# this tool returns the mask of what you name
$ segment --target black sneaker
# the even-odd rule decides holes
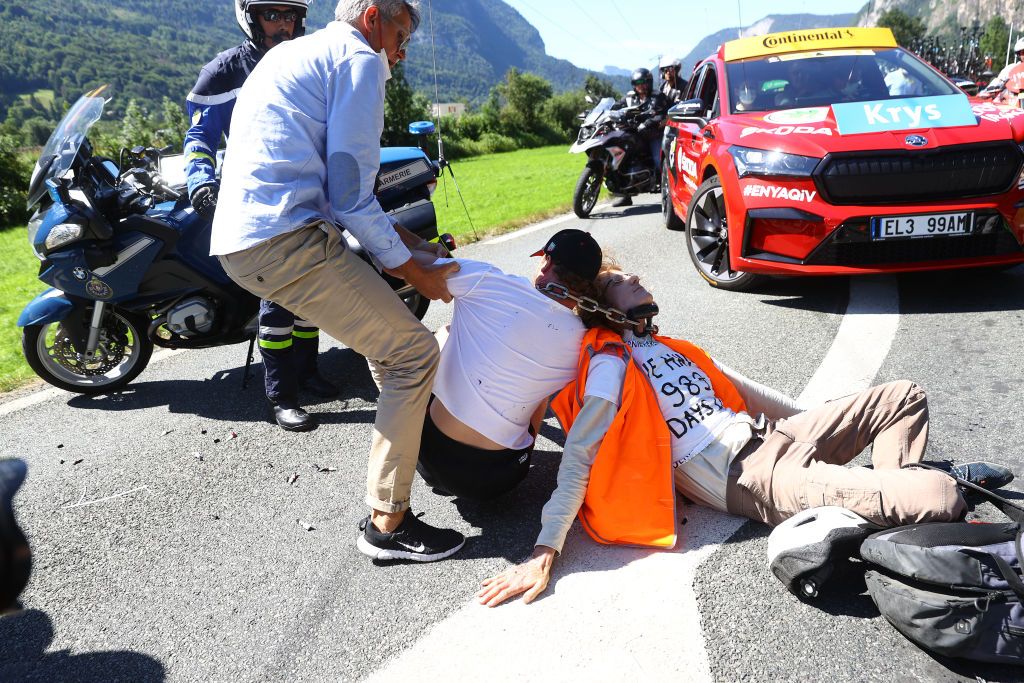
[[[616,207],[625,207],[632,206],[633,202],[631,196],[626,195],[624,196],[617,196],[611,201],[611,206]]]
[[[1014,475],[1011,470],[1003,466],[992,463],[980,461],[955,464],[950,462],[936,463],[937,466],[955,477],[969,482],[987,490],[993,490],[1001,488],[1013,481]]]
[[[463,547],[466,539],[456,530],[435,528],[427,524],[414,515],[411,510],[407,510],[403,520],[392,533],[380,532],[370,521],[369,516],[360,523],[361,533],[357,540],[357,548],[364,554],[376,560],[408,560],[420,562],[428,562],[440,560],[451,556]]]

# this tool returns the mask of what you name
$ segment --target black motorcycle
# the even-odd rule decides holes
[[[155,346],[170,348],[204,348],[250,341],[250,360],[258,323],[259,299],[234,283],[209,253],[211,224],[194,212],[181,186],[164,178],[160,172],[160,150],[143,147],[122,151],[119,164],[95,154],[86,134],[102,113],[105,102],[103,88],[80,97],[51,135],[34,170],[29,189],[29,208],[47,198],[28,223],[28,239],[41,263],[39,279],[51,287],[24,307],[17,324],[23,328],[22,349],[29,366],[43,379],[56,387],[83,394],[111,393],[122,388],[144,371]],[[428,240],[438,238],[436,219],[431,197],[440,168],[420,148],[383,148],[376,192],[382,207],[410,230]],[[424,316],[430,301],[400,279],[381,274],[418,318]],[[434,131],[432,123],[420,122],[410,126],[410,131],[425,136]],[[368,261],[361,247],[347,235],[350,245]]]
[[[570,149],[570,153],[586,153],[589,159],[577,182],[573,197],[573,211],[579,218],[587,218],[596,204],[603,181],[609,191],[617,195],[632,196],[647,192],[656,192],[658,187],[658,174],[646,143],[638,133],[638,125],[646,116],[640,107],[613,108],[616,101],[612,98],[604,98],[585,116],[576,141]]]

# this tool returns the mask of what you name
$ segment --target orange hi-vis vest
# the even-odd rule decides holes
[[[551,406],[567,435],[581,408],[590,360],[595,354],[612,352],[628,361],[619,409],[600,446],[591,470],[584,500],[578,516],[586,532],[598,543],[672,548],[677,543],[674,489],[670,432],[654,392],[644,373],[632,360],[631,352],[620,336],[605,328],[591,328],[583,339],[577,378],[557,395]],[[738,391],[702,349],[686,341],[656,336],[655,340],[692,361],[710,380],[715,393],[725,406],[736,412],[745,411],[746,406]]]

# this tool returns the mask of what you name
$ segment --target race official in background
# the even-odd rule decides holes
[[[279,2],[261,2],[253,0],[234,0],[236,19],[247,39],[240,45],[223,52],[204,67],[185,104],[192,125],[185,136],[186,168],[189,198],[196,211],[210,221],[213,217],[218,195],[215,154],[223,136],[228,136],[237,93],[263,55],[275,46],[304,34],[307,0],[283,0]],[[275,421],[285,430],[302,431],[314,428],[317,420],[300,407],[298,400],[299,387],[323,398],[336,396],[339,390],[319,374],[317,366],[319,331],[315,325],[295,317],[289,310],[273,302],[263,299],[260,309],[258,343],[264,366],[266,395],[273,408]]]
[[[457,262],[422,266],[411,257],[414,251],[446,256],[444,248],[426,242],[386,216],[372,192],[378,172],[384,109],[384,88],[392,67],[405,57],[405,50],[421,19],[416,2],[399,0],[340,0],[333,22],[311,35],[278,46],[262,59],[238,94],[211,241],[211,254],[217,255],[230,277],[254,294],[281,304],[367,358],[380,391],[368,467],[366,502],[371,508],[357,543],[361,551],[379,559],[438,560],[457,552],[466,540],[456,531],[432,527],[409,512],[411,488],[419,452],[422,424],[438,362],[438,343],[378,274],[348,249],[341,229],[347,229],[384,269],[408,282],[430,299],[451,300],[445,277],[459,268]]]

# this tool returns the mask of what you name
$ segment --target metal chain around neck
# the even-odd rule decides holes
[[[589,297],[577,295],[561,284],[555,283],[547,283],[542,286],[537,286],[538,290],[559,299],[569,299],[575,301],[579,309],[586,312],[596,312],[601,313],[611,322],[617,324],[625,324],[629,323],[640,327],[634,332],[639,336],[647,336],[653,334],[658,334],[658,328],[649,317],[639,321],[630,318],[619,309],[601,307],[597,301]]]
[[[575,301],[579,309],[586,312],[600,312],[610,321],[617,324],[636,323],[619,310],[614,308],[604,308],[600,306],[598,301],[589,297],[577,295],[569,290],[566,286],[556,283],[547,283],[542,286],[537,286],[538,290],[559,299],[569,299]]]

